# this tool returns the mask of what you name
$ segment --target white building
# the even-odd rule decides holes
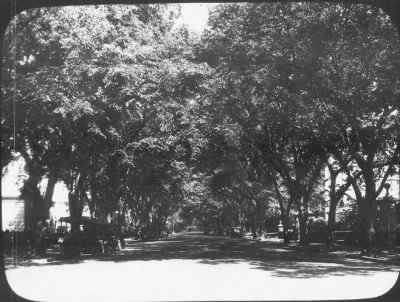
[[[1,186],[2,202],[2,230],[17,231],[22,231],[25,226],[25,202],[20,196],[20,191],[23,185],[24,181],[28,176],[24,169],[25,163],[21,156],[14,161],[11,162],[2,172]],[[55,187],[53,197],[53,205],[50,209],[50,219],[53,223],[52,227],[57,227],[59,218],[69,216],[68,199],[68,192],[67,188],[63,182],[58,182]],[[40,186],[41,193],[44,195],[47,184],[47,179],[43,179]],[[83,216],[90,216],[88,209],[88,207],[85,207]]]

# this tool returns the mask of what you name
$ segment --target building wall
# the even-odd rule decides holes
[[[389,195],[390,196],[397,200],[400,200],[400,175],[398,174],[388,179],[387,183],[391,184],[390,185],[390,187],[388,191]],[[385,191],[384,192],[385,194]]]
[[[397,173],[387,179],[386,183],[390,184],[390,187],[387,194],[397,200],[400,200],[400,175]],[[330,179],[329,178],[330,174],[328,168],[326,168],[324,173],[325,177],[325,192],[324,196],[325,200],[329,200]],[[342,184],[343,184],[347,177],[344,173],[338,175],[336,185],[338,189]],[[346,193],[350,196],[355,199],[355,195],[352,186],[350,186]],[[386,194],[386,190],[384,188],[378,198],[383,198]],[[344,201],[348,200],[345,196]],[[376,183],[379,184],[380,182]]]
[[[2,197],[2,230],[5,231],[7,230],[12,231],[23,231],[25,226],[25,222],[24,218],[25,212],[25,205],[24,201],[18,197],[12,198],[14,197]]]

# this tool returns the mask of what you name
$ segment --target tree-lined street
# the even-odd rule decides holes
[[[357,219],[343,219],[342,224],[362,234],[359,239],[363,253],[371,254],[375,233],[379,223],[386,231],[394,231],[396,222],[378,221],[379,212],[388,203],[397,220],[400,212],[396,197],[389,195],[389,179],[399,175],[400,150],[399,141],[399,39],[397,30],[383,11],[370,6],[308,3],[217,4],[211,11],[206,29],[200,34],[191,33],[183,24],[179,25],[180,5],[93,6],[82,9],[74,7],[37,9],[21,13],[9,27],[6,34],[2,115],[2,169],[16,158],[23,158],[27,175],[20,193],[27,205],[26,228],[33,232],[37,222],[49,218],[55,184],[60,181],[67,187],[72,236],[78,236],[80,218],[85,205],[89,208],[91,217],[103,222],[113,219],[122,227],[133,226],[147,238],[158,238],[165,228],[168,218],[178,213],[187,220],[192,220],[207,233],[212,230],[221,235],[237,225],[259,236],[273,223],[282,222],[286,240],[295,214],[302,245],[309,242],[309,222],[311,218],[325,215],[323,208],[330,207],[327,229],[332,246],[338,205],[346,196]],[[12,41],[13,30],[18,34]],[[329,177],[324,171],[329,167]]]
[[[2,233],[9,280],[16,292],[31,299],[150,300],[186,300],[297,299],[361,297],[378,295],[390,288],[396,278],[400,240],[400,42],[398,29],[384,10],[371,5],[343,3],[284,2],[224,3],[210,6],[208,22],[202,32],[192,32],[181,20],[181,6],[177,4],[105,5],[37,8],[21,12],[10,24],[4,37],[1,102],[1,146],[2,176],[16,160],[24,163],[19,196],[2,196],[11,210],[14,200],[19,202],[20,228],[10,219],[9,229]],[[55,184],[64,185],[66,210],[61,218],[53,215]],[[36,279],[40,281],[38,286],[29,286]]]

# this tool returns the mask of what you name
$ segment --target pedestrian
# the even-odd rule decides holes
[[[377,248],[376,235],[376,231],[373,224],[368,224],[366,221],[363,225],[363,233],[362,240],[361,245],[362,243],[362,248],[361,255],[364,256],[369,256],[373,255],[375,258],[377,255]],[[369,230],[364,230],[367,229]]]
[[[46,246],[46,239],[45,237],[47,233],[47,228],[43,220],[41,218],[36,224],[35,230],[34,241],[35,248],[35,252],[37,256],[42,256],[45,254]]]

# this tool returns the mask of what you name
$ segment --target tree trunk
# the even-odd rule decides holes
[[[300,238],[299,243],[302,245],[308,245],[308,217],[308,200],[306,200],[306,197],[303,197],[303,201],[302,203],[299,199],[298,206],[299,221],[300,235],[299,233]]]
[[[300,215],[300,211],[299,213],[299,217],[300,231],[300,239],[299,243],[302,245],[308,245],[308,232],[307,228],[308,216],[305,212]]]
[[[98,214],[96,212],[96,206],[97,196],[97,192],[93,187],[93,185],[91,185],[90,188],[90,195],[91,197],[89,201],[88,199],[88,205],[90,213],[90,217],[93,218],[97,218]]]
[[[21,191],[21,196],[23,200],[24,198],[25,204],[25,223],[28,228],[34,228],[37,221],[41,219],[47,219],[49,216],[49,210],[46,206],[45,202],[40,193],[39,185],[41,178],[30,175],[26,181]]]
[[[69,206],[71,221],[71,233],[75,234],[79,232],[79,222],[82,215],[82,208],[80,205],[80,196],[74,192],[75,193],[69,193]]]
[[[54,173],[50,173],[49,176],[46,191],[45,195],[44,200],[45,203],[49,210],[52,206],[52,202],[55,186],[57,182],[57,178],[55,174]]]
[[[335,229],[336,219],[336,211],[337,205],[339,200],[336,197],[336,180],[338,173],[339,172],[335,171],[332,165],[328,164],[328,167],[330,175],[330,184],[329,199],[330,197],[329,210],[327,227],[328,231],[328,240],[327,244],[329,247],[333,247],[335,243],[334,233]]]
[[[257,224],[256,220],[254,216],[252,216],[251,219],[251,230],[253,239],[256,239],[257,237]]]
[[[361,222],[361,230],[362,234],[361,243],[361,254],[365,254],[369,256],[372,254],[373,245],[375,244],[375,233],[374,226],[375,218],[377,210],[376,198],[379,194],[376,189],[376,185],[373,170],[369,161],[363,168],[363,172],[365,183],[365,197],[358,200],[358,207],[360,212]],[[384,186],[381,184],[381,190]],[[384,182],[382,179],[382,183]]]
[[[83,177],[78,173],[75,175],[72,173],[69,185],[69,191],[68,195],[69,199],[69,206],[71,221],[71,233],[75,234],[79,232],[79,221],[82,215],[84,199],[85,194],[84,190],[83,181]]]
[[[284,241],[285,244],[289,243],[288,231],[289,217],[290,209],[286,209],[286,211],[281,212],[281,218],[283,227]]]
[[[328,231],[328,243],[327,243],[329,247],[333,247],[335,244],[335,235],[336,215],[336,210],[338,202],[338,200],[335,200],[331,198],[329,210],[327,227]]]
[[[283,225],[284,242],[285,244],[289,243],[288,231],[288,227],[290,211],[292,203],[292,199],[289,199],[285,209],[284,200],[284,199],[279,189],[278,183],[274,178],[273,180],[273,184],[277,195],[280,208],[282,225]]]
[[[368,200],[366,197],[361,207],[359,205],[361,220],[361,236],[360,240],[361,250],[361,254],[364,255],[371,256],[375,245],[375,232],[374,225],[375,217],[374,200]]]

